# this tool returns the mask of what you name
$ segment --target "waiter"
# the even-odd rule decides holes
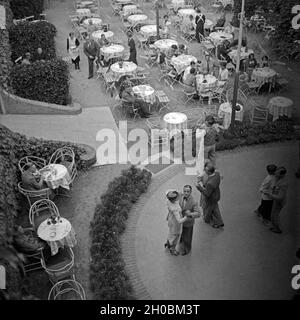
[[[198,7],[196,10],[197,14],[195,18],[196,28],[196,38],[199,43],[201,42],[200,35],[204,36],[204,29],[205,17],[201,12],[200,8]]]
[[[137,64],[137,54],[135,42],[133,38],[132,32],[129,32],[127,33],[128,37],[128,42],[129,50],[130,54],[128,62],[129,61],[130,61],[136,64]]]

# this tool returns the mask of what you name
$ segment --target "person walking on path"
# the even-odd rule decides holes
[[[198,204],[194,199],[192,195],[192,187],[189,185],[185,185],[183,189],[183,193],[179,195],[179,202],[182,212],[182,216],[186,216],[189,218],[182,224],[182,231],[179,243],[180,251],[183,256],[187,254],[191,251],[192,243],[193,229],[195,218],[201,217],[201,210]]]
[[[269,196],[273,201],[271,216],[272,228],[271,226],[270,230],[276,233],[282,233],[281,229],[280,228],[280,213],[286,203],[287,199],[288,181],[287,183],[286,175],[287,171],[285,167],[278,167],[275,173],[275,180],[274,184],[270,193],[267,193]]]
[[[197,8],[196,10],[197,14],[195,18],[196,30],[196,38],[199,43],[201,42],[200,35],[204,36],[204,29],[205,17],[201,12],[200,8]]]
[[[133,38],[132,32],[128,32],[128,42],[129,50],[130,54],[128,62],[129,61],[130,61],[136,64],[137,64],[137,54],[135,42]]]
[[[220,199],[220,180],[221,180],[219,172],[216,172],[214,165],[210,162],[205,164],[204,170],[208,177],[206,182],[204,183],[200,181],[196,182],[196,186],[198,190],[199,190],[203,197],[202,206],[203,210],[204,222],[211,224],[215,228],[219,228],[224,227],[224,223],[220,212],[218,203]]]
[[[86,37],[86,41],[83,48],[84,52],[88,59],[89,73],[88,79],[92,78],[94,75],[94,62],[97,57],[98,57],[99,53],[99,47],[95,40],[90,37],[90,35],[87,35]]]
[[[169,249],[171,254],[174,255],[178,255],[179,253],[176,249],[182,230],[182,223],[183,223],[188,219],[187,216],[183,217],[182,215],[182,211],[178,200],[179,193],[174,190],[170,190],[172,191],[168,191],[166,195],[167,199],[167,207],[168,211],[167,218],[169,231],[167,239],[167,242],[164,244],[165,248]]]
[[[300,141],[298,146],[299,150],[299,161],[298,168],[295,174],[296,177],[299,178],[300,178]]]
[[[74,62],[75,66],[75,70],[80,70],[79,61],[80,63],[79,47],[80,43],[78,39],[75,37],[74,32],[70,32],[67,41],[67,50],[71,58],[73,64]]]
[[[269,226],[270,225],[271,217],[271,213],[272,209],[273,201],[268,194],[269,193],[270,193],[273,186],[275,182],[275,174],[277,167],[276,165],[272,164],[268,165],[267,165],[266,169],[268,174],[265,178],[261,185],[259,190],[261,194],[261,203],[259,207],[255,211],[256,214],[260,217],[262,217],[264,224],[268,225]]]

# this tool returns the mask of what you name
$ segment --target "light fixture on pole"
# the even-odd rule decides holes
[[[243,31],[244,15],[245,0],[242,0],[242,4],[241,11],[239,19],[240,19],[239,33],[238,44],[237,54],[236,67],[235,77],[234,82],[234,86],[232,103],[232,107],[231,120],[230,129],[233,130],[234,128],[235,117],[236,109],[237,98],[239,82],[239,76],[240,60],[240,56],[242,40]]]

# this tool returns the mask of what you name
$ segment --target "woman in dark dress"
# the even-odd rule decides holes
[[[199,43],[201,42],[200,36],[200,32],[204,37],[204,30],[205,16],[202,14],[200,9],[198,7],[196,10],[197,14],[195,18],[196,28],[196,38]]]
[[[128,42],[129,50],[130,54],[128,62],[129,61],[130,61],[136,64],[137,64],[137,54],[135,42],[133,38],[133,36],[131,32],[128,32]]]

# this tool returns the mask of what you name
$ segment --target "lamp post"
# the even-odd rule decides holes
[[[240,60],[240,56],[242,40],[243,30],[244,14],[245,0],[242,0],[242,4],[240,16],[239,36],[238,41],[237,57],[236,64],[236,68],[233,94],[232,107],[231,120],[230,129],[232,130],[234,129],[234,125],[236,108],[237,97],[239,81],[239,76]]]
[[[157,40],[161,39],[160,38],[159,31],[159,0],[156,0],[155,4],[156,14],[156,22],[157,36]]]

